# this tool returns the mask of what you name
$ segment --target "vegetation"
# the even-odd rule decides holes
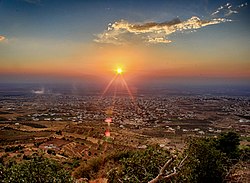
[[[26,182],[47,183],[51,183],[55,182],[58,183],[62,182],[67,183],[73,182],[69,172],[65,171],[60,165],[53,161],[40,157],[35,157],[29,161],[25,161],[25,162],[19,164],[15,164],[15,163],[10,166],[0,164],[0,182],[13,182],[17,183]]]
[[[145,183],[150,181],[153,182],[169,182],[177,183],[181,182],[186,183],[207,183],[211,182],[216,183],[226,182],[230,179],[230,175],[237,166],[234,165],[250,161],[250,148],[246,146],[243,148],[239,148],[240,140],[239,135],[233,132],[229,132],[220,135],[218,138],[196,138],[190,139],[184,152],[174,154],[158,146],[150,146],[145,149],[138,149],[119,151],[114,152],[87,160],[83,161],[78,157],[65,164],[71,169],[76,168],[72,175],[76,178],[96,179],[102,177],[106,177],[111,182]],[[11,160],[4,165],[4,158],[0,158],[0,179],[3,182],[73,182],[69,172],[60,165],[53,161],[37,156],[23,156],[23,162],[18,164]],[[54,150],[49,149],[47,153],[51,155],[55,154]]]
[[[165,163],[166,160],[170,158],[170,153],[167,151],[157,146],[153,146],[155,147],[150,147],[144,150],[139,151],[135,151],[128,156],[123,158],[119,160],[119,163],[121,163],[121,166],[117,168],[111,169],[108,173],[108,177],[111,182],[119,182],[118,180],[122,181],[123,182],[129,182],[133,183],[138,182],[147,182],[151,180],[158,175],[159,171],[159,167],[162,167]]]
[[[24,146],[19,145],[17,146],[8,146],[5,148],[5,152],[11,152],[20,150],[24,148]]]
[[[95,179],[101,176],[104,176],[108,178],[110,183],[111,182],[147,182],[154,178],[159,172],[159,167],[164,165],[166,160],[170,159],[170,152],[162,149],[158,146],[151,146],[146,149],[140,150],[130,150],[120,151],[114,152],[108,155],[90,159],[86,162],[82,163],[76,170],[73,175],[77,178],[83,177],[89,179]]]
[[[23,123],[20,123],[20,124],[28,126],[35,128],[48,128],[46,126],[41,124],[36,123],[32,123],[27,122]]]
[[[104,176],[106,176],[106,172],[110,171],[110,169],[114,168],[118,166],[119,166],[119,162],[121,159],[130,157],[135,151],[133,150],[126,150],[124,151],[116,151],[108,155],[104,156],[96,157],[89,160],[85,162],[80,163],[82,164],[73,172],[74,177],[79,178],[83,177],[89,179],[95,179],[105,171]]]
[[[44,141],[40,142],[34,142],[34,147],[38,148],[43,142]]]
[[[56,154],[55,150],[51,149],[48,149],[47,152],[49,154],[56,155]]]
[[[8,121],[8,119],[4,117],[0,116],[0,121]]]
[[[187,149],[185,153],[189,156],[184,167],[180,175],[177,180],[177,182],[200,183],[198,182],[207,183],[211,182],[218,183],[223,182],[224,179],[229,169],[229,160],[225,154],[216,148],[216,147],[215,143],[213,139],[193,139],[189,144]]]
[[[191,182],[195,183],[202,182],[227,182],[230,176],[233,172],[233,166],[239,162],[239,165],[243,161],[249,161],[249,147],[239,148],[240,137],[237,133],[231,132],[221,134],[218,138],[196,138],[190,139],[184,152],[177,154],[177,158],[171,162],[163,172],[160,171],[173,156],[173,155],[157,146],[152,146],[142,150],[133,150],[121,152],[116,152],[106,156],[107,157],[100,157],[92,159],[84,163],[74,172],[77,177],[85,177],[89,179],[94,179],[103,176],[108,178],[110,182],[147,182],[157,177],[161,174],[167,175],[174,174],[171,177],[171,182]],[[162,180],[159,182],[168,182],[170,179],[158,179],[157,181]],[[184,162],[182,166],[179,166],[180,162]]]
[[[250,163],[250,147],[248,146],[244,147],[240,150],[240,155],[241,155],[240,159],[243,161],[249,161]]]
[[[219,150],[224,153],[229,157],[227,158],[234,159],[238,159],[240,155],[239,147],[240,143],[240,137],[237,133],[233,132],[227,132],[229,133],[225,133],[221,134],[217,141],[216,145]]]
[[[189,142],[188,147],[185,152],[189,157],[186,162],[186,164],[183,168],[182,172],[178,177],[177,182],[190,182],[195,183],[202,182],[206,183],[207,182],[212,182],[216,183],[225,182],[229,172],[233,164],[240,160],[239,142],[240,142],[238,134],[233,132],[229,132],[221,134],[218,138],[209,138],[193,139]]]
[[[62,131],[60,130],[59,130],[55,132],[57,135],[62,135]]]

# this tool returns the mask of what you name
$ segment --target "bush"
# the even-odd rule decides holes
[[[8,146],[5,148],[5,152],[12,152],[16,151],[21,150],[25,147],[20,145],[19,145],[17,146]]]
[[[56,154],[55,150],[51,149],[48,149],[47,152],[49,154],[56,155]]]
[[[31,156],[27,155],[24,154],[23,156],[23,160],[31,160],[33,158]]]
[[[247,161],[250,162],[250,147],[246,146],[244,147],[240,150],[241,158],[239,158],[243,161]]]
[[[158,175],[160,167],[164,165],[169,158],[170,157],[170,153],[157,146],[153,146],[155,147],[150,147],[144,150],[133,151],[126,156],[123,158],[119,160],[119,161],[121,165],[122,166],[114,168],[108,172],[108,177],[110,182],[119,182],[119,181],[131,183],[139,182],[141,183],[150,181]]]
[[[80,177],[84,178],[91,179],[97,178],[97,173],[100,169],[104,162],[104,159],[101,157],[97,157],[99,158],[93,158],[87,161],[87,163],[84,163],[82,164],[75,170],[74,175],[76,178],[82,178]]]
[[[187,154],[188,158],[177,180],[177,182],[198,183],[209,183],[211,182],[216,183],[222,183],[230,167],[230,165],[228,157],[222,152],[216,148],[216,143],[214,139],[208,138],[203,138],[201,139],[194,139],[189,142],[188,147],[186,150],[185,154]]]
[[[63,183],[68,183],[73,182],[71,177],[69,173],[65,171],[62,167],[55,162],[50,160],[39,157],[37,157],[33,159],[20,164],[16,164],[10,167],[6,167],[0,166],[0,174],[1,182],[13,182],[17,183],[26,182],[47,183],[55,182],[60,183],[65,182]]]
[[[6,168],[5,167],[1,162],[0,164],[0,182],[3,182],[4,178],[4,173]]]
[[[227,158],[234,159],[239,159],[240,155],[239,149],[240,141],[240,137],[237,133],[233,132],[227,132],[229,133],[224,133],[219,136],[217,141],[216,143],[217,149],[218,149],[224,153],[229,157]]]
[[[72,163],[72,167],[75,168],[79,166],[80,166],[80,161],[78,159],[74,159]]]
[[[59,130],[55,132],[57,135],[62,135],[62,131],[60,130]]]
[[[34,142],[34,146],[37,148],[44,142]]]
[[[105,156],[101,156],[92,158],[85,162],[82,162],[80,166],[74,171],[74,175],[76,178],[80,178],[95,179],[100,177],[98,177],[101,173],[101,176],[105,176],[105,173],[109,171],[110,169],[120,165],[119,164],[121,159],[130,157],[134,152],[135,151],[124,150],[126,151],[118,151],[112,152],[112,153]]]

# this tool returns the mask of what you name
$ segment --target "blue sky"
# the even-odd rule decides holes
[[[116,55],[111,55],[112,50],[119,52],[122,60],[126,59],[131,61],[119,61],[119,65],[123,65],[129,70],[143,65],[140,69],[135,69],[139,75],[145,74],[149,77],[153,77],[152,72],[161,73],[156,77],[186,77],[196,77],[200,75],[207,77],[223,77],[250,78],[249,48],[250,38],[250,14],[248,1],[238,0],[229,1],[211,0],[176,1],[164,0],[128,0],[124,1],[110,0],[0,0],[0,62],[2,67],[0,72],[5,75],[34,74],[46,75],[50,74],[61,75],[95,75],[108,67],[104,63],[110,62],[108,66],[117,64],[111,61]],[[191,17],[197,17],[202,26],[193,28],[188,27],[185,22],[191,21]],[[178,22],[174,28],[169,26],[169,21],[178,18]],[[141,56],[135,57],[136,53],[125,53],[124,49],[140,52]],[[131,64],[135,59],[145,60],[137,64]],[[148,27],[147,23],[154,23],[158,25]],[[135,27],[139,25],[144,27],[140,30]],[[163,25],[158,23],[168,23]]]

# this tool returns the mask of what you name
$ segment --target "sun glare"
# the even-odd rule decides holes
[[[122,74],[123,72],[122,68],[117,68],[116,71],[117,74]]]

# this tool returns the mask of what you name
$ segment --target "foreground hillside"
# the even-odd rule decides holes
[[[71,158],[61,154],[49,148],[46,153],[42,150],[27,156],[23,151],[24,146],[9,146],[5,148],[5,154],[2,155],[0,160],[0,176],[1,182],[87,182],[95,180],[113,182],[170,182],[237,182],[249,182],[250,174],[249,168],[250,162],[250,151],[249,146],[244,146],[240,145],[240,139],[239,135],[233,132],[229,132],[220,135],[218,138],[193,138],[188,140],[183,151],[171,151],[158,145],[149,146],[141,149],[128,147],[124,146],[116,149],[112,144],[112,139],[104,139],[105,147],[98,146],[101,148],[107,148],[105,153],[97,154],[93,156],[89,155],[87,159],[75,158]],[[68,144],[69,151],[75,149]]]

